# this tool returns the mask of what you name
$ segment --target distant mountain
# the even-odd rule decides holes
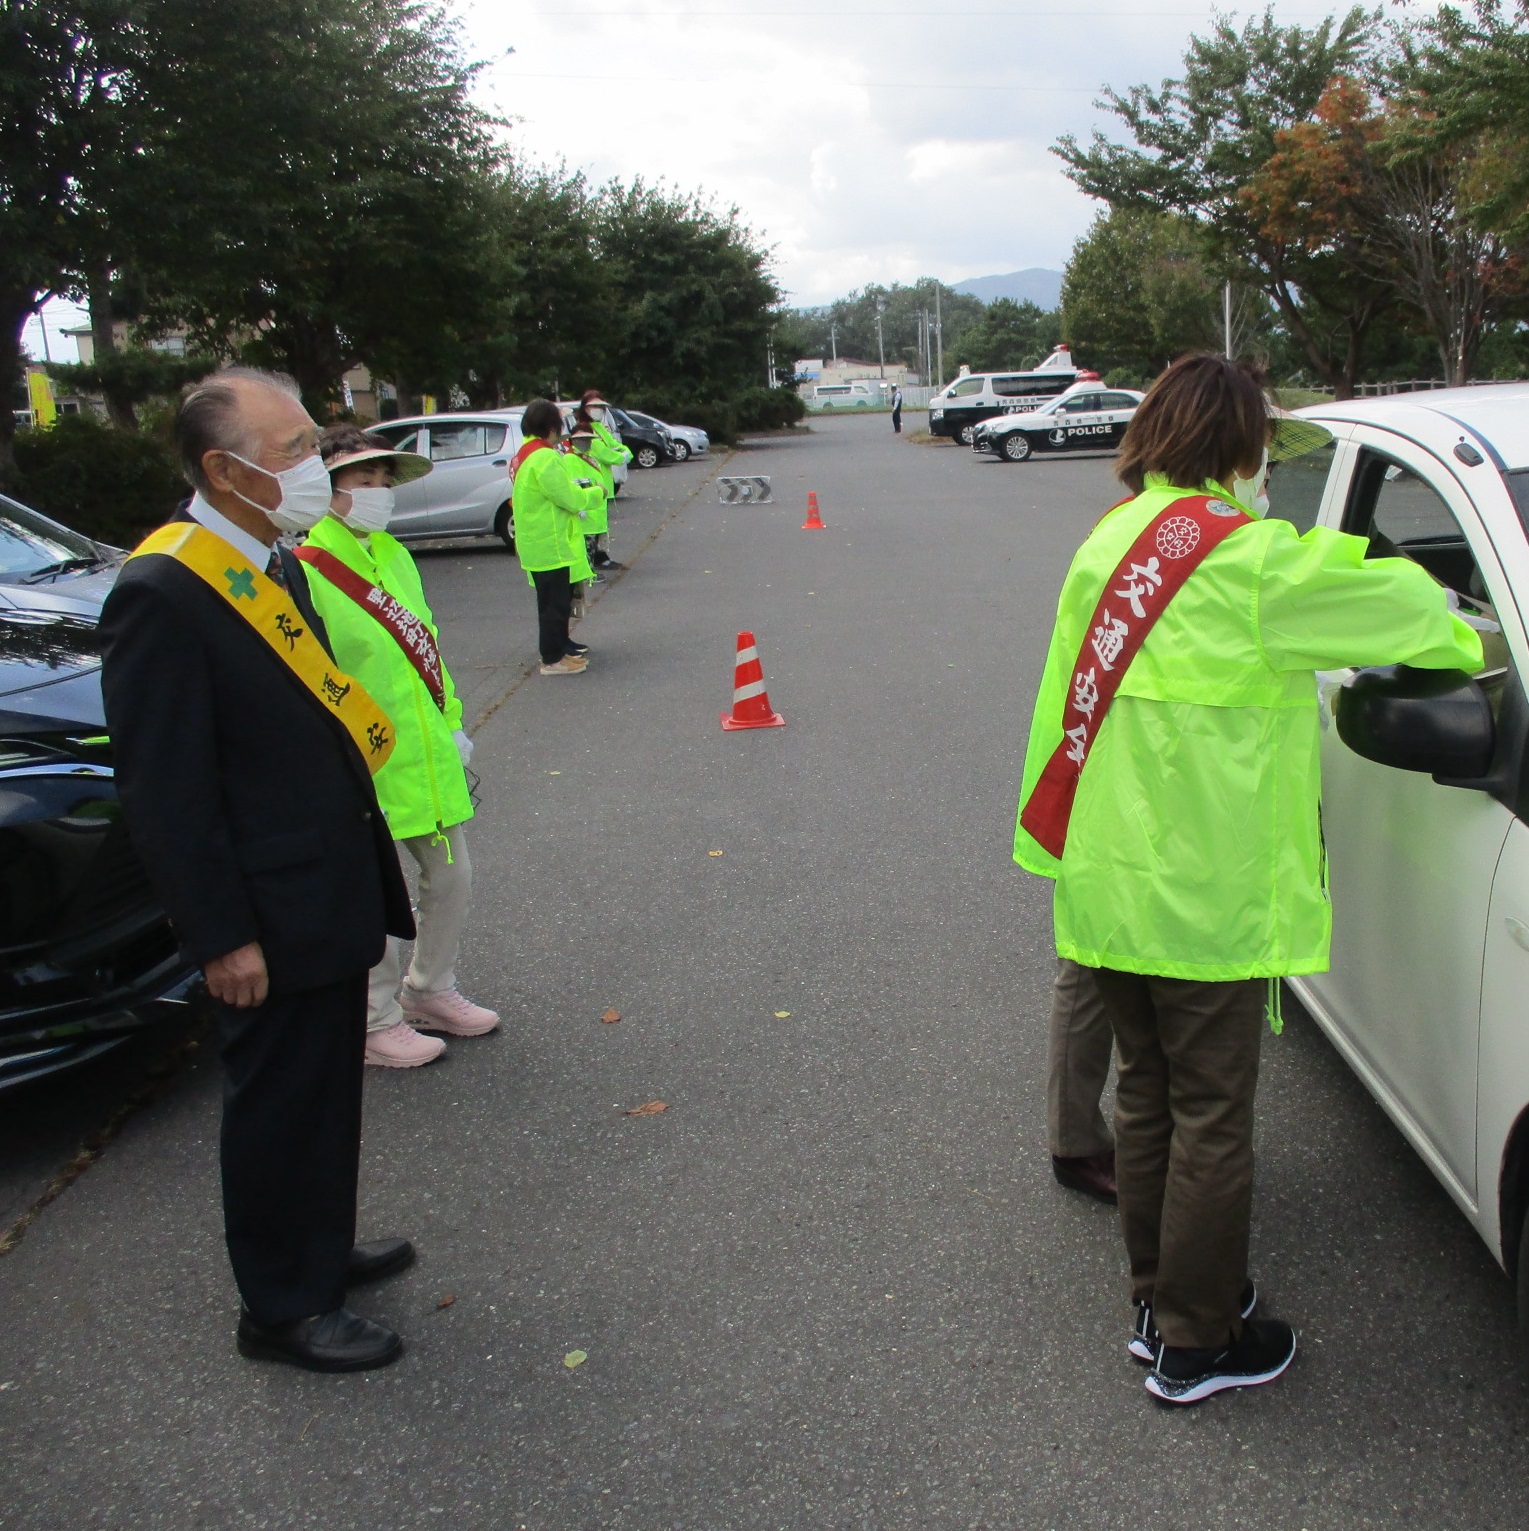
[[[1030,268],[1004,275],[985,276],[954,284],[953,291],[976,297],[986,304],[1000,298],[1032,302],[1044,310],[1054,310],[1059,307],[1063,275],[1061,271],[1044,268]]]

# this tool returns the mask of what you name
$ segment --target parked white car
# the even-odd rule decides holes
[[[1430,1167],[1517,1284],[1520,1316],[1529,1325],[1529,735],[1529,385],[1508,384],[1321,405],[1299,411],[1330,429],[1336,439],[1320,452],[1275,467],[1270,483],[1271,512],[1306,528],[1318,522],[1366,537],[1374,554],[1411,557],[1452,591],[1462,613],[1482,632],[1487,666],[1477,677],[1397,668],[1319,676],[1323,704],[1323,819],[1335,920],[1331,971],[1293,981],[1293,987],[1334,1044]]]

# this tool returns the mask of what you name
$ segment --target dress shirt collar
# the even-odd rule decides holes
[[[187,513],[202,526],[230,545],[261,572],[266,571],[275,549],[241,528],[213,507],[198,491],[193,496],[187,507]]]

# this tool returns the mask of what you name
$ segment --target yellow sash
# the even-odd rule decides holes
[[[370,772],[375,775],[391,756],[395,741],[391,720],[359,682],[336,667],[320,642],[312,635],[289,593],[216,535],[195,522],[173,522],[157,529],[141,542],[131,556],[157,553],[171,556],[196,574],[249,624],[316,698],[336,715],[354,741]]]

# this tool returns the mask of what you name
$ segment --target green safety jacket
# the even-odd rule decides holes
[[[602,485],[606,500],[598,515],[600,525],[588,528],[591,535],[607,532],[609,505],[615,496],[613,466],[629,462],[633,454],[602,421],[591,421],[594,438],[587,461],[596,468],[597,480]],[[592,514],[591,522],[598,519]]]
[[[512,488],[516,552],[529,580],[532,574],[567,566],[573,583],[593,578],[583,541],[589,525],[588,517],[604,504],[604,490],[596,483],[581,489],[575,479],[589,476],[580,458],[550,448],[531,452],[518,467]]]
[[[1300,536],[1287,521],[1268,519],[1240,527],[1209,553],[1162,613],[1126,672],[1084,764],[1060,862],[1017,825],[1013,858],[1026,869],[1055,879],[1054,922],[1057,953],[1083,965],[1208,982],[1320,972],[1328,967],[1331,919],[1319,817],[1320,762],[1316,670],[1393,663],[1477,671],[1484,664],[1479,636],[1448,609],[1445,591],[1418,565],[1402,558],[1367,559],[1364,539],[1320,527]],[[1076,555],[1064,584],[1025,756],[1021,809],[1061,739],[1066,692],[1103,587],[1143,529],[1174,499],[1200,492],[1236,503],[1218,484],[1185,491],[1152,474],[1143,493],[1108,513]]]
[[[462,727],[462,708],[443,660],[444,713],[390,631],[310,564],[303,566],[314,605],[328,632],[336,664],[359,680],[392,720],[396,741],[394,752],[372,780],[392,835],[399,840],[429,834],[471,819],[473,811],[465,774],[453,733]],[[406,606],[439,638],[414,559],[396,539],[384,532],[373,532],[363,541],[338,517],[330,514],[308,533],[306,542],[329,553]]]

